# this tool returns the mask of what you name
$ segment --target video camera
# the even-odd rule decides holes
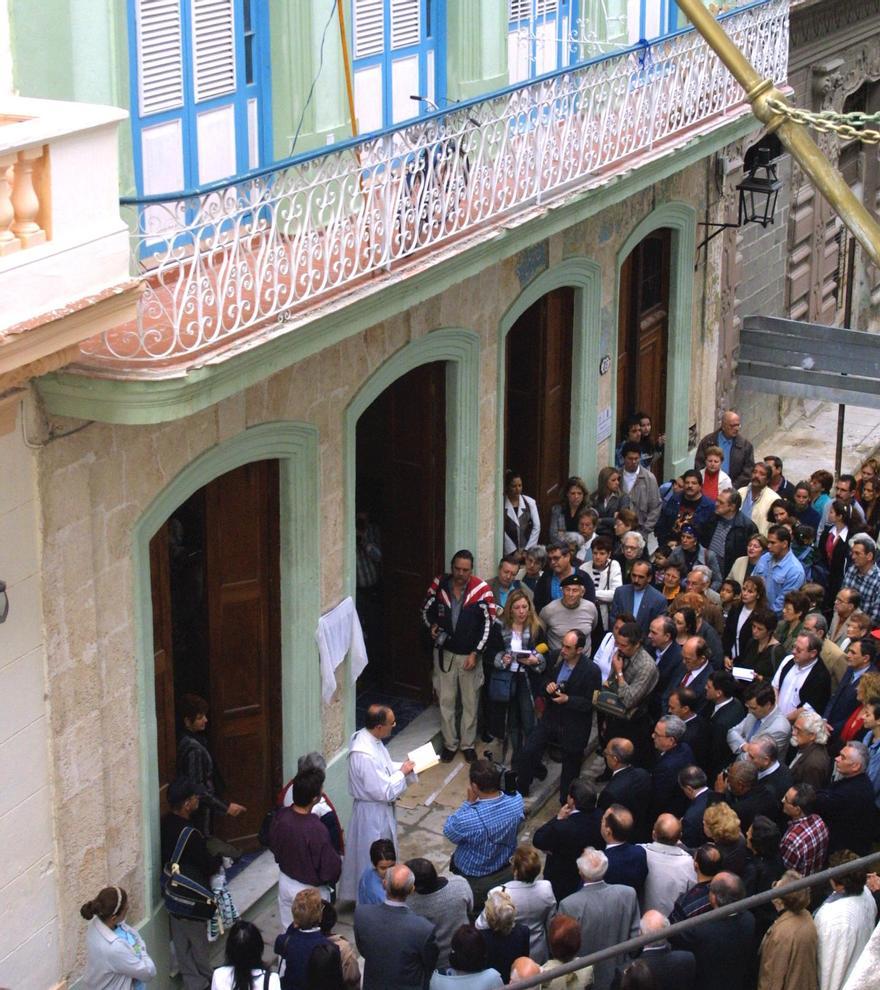
[[[513,795],[517,793],[517,772],[494,759],[493,754],[490,750],[483,751],[483,757],[492,764],[500,776],[500,788],[502,792],[508,795]]]

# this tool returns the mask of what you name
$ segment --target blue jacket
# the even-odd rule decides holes
[[[682,498],[681,493],[672,496],[663,503],[659,520],[655,528],[655,534],[660,544],[676,535],[675,526],[681,506]],[[715,502],[706,496],[701,495],[696,505],[691,522],[699,539],[706,524],[712,520],[714,516]]]

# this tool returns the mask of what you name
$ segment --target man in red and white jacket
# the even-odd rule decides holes
[[[451,761],[460,745],[465,759],[470,763],[476,759],[475,744],[480,691],[483,683],[483,669],[477,655],[486,644],[495,614],[495,605],[491,590],[486,582],[473,575],[473,554],[467,550],[459,550],[451,560],[451,573],[436,576],[430,585],[422,610],[422,617],[435,643],[435,671],[434,682],[439,702],[444,746],[440,757],[445,762]],[[460,693],[462,707],[460,733],[456,729],[456,703]]]

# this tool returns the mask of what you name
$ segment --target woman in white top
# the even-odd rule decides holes
[[[504,535],[503,539],[504,555],[517,554],[521,563],[527,550],[537,545],[540,533],[540,519],[536,501],[523,493],[522,477],[511,471],[506,471],[505,477],[504,519],[503,524]]]
[[[530,958],[541,965],[548,957],[547,928],[556,913],[556,902],[550,881],[538,878],[543,868],[538,850],[531,844],[524,843],[517,847],[511,860],[514,880],[492,890],[504,890],[510,897],[516,909],[516,920],[526,925],[529,929]],[[477,928],[486,929],[490,927],[484,909],[475,923]]]
[[[264,965],[262,959],[264,945],[262,936],[256,926],[246,921],[238,921],[233,925],[228,934],[225,953],[226,965],[215,970],[211,985],[211,990],[280,990],[279,975],[270,972]]]
[[[612,602],[615,590],[622,585],[622,575],[619,562],[611,558],[613,543],[609,536],[595,536],[592,545],[592,558],[590,564],[585,564],[581,567],[592,579],[595,589],[596,604],[600,613],[603,630],[609,630],[609,607]]]
[[[80,910],[81,916],[89,921],[86,939],[87,960],[83,983],[90,990],[139,990],[156,975],[156,968],[139,933],[123,922],[128,908],[128,895],[122,887],[113,886],[102,889],[95,898],[83,904]]]

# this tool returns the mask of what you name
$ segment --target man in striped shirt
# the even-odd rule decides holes
[[[446,820],[443,835],[457,846],[451,862],[452,872],[464,876],[473,891],[473,911],[476,915],[482,910],[488,890],[513,879],[510,860],[517,845],[517,833],[524,816],[523,798],[519,793],[507,794],[501,791],[501,773],[496,764],[484,759],[478,759],[469,767],[469,784],[465,803]]]
[[[811,784],[804,782],[788,789],[782,800],[784,814],[791,820],[781,840],[780,855],[786,868],[796,870],[804,877],[824,869],[829,846],[829,831],[823,819],[812,811],[816,797],[816,790]]]

